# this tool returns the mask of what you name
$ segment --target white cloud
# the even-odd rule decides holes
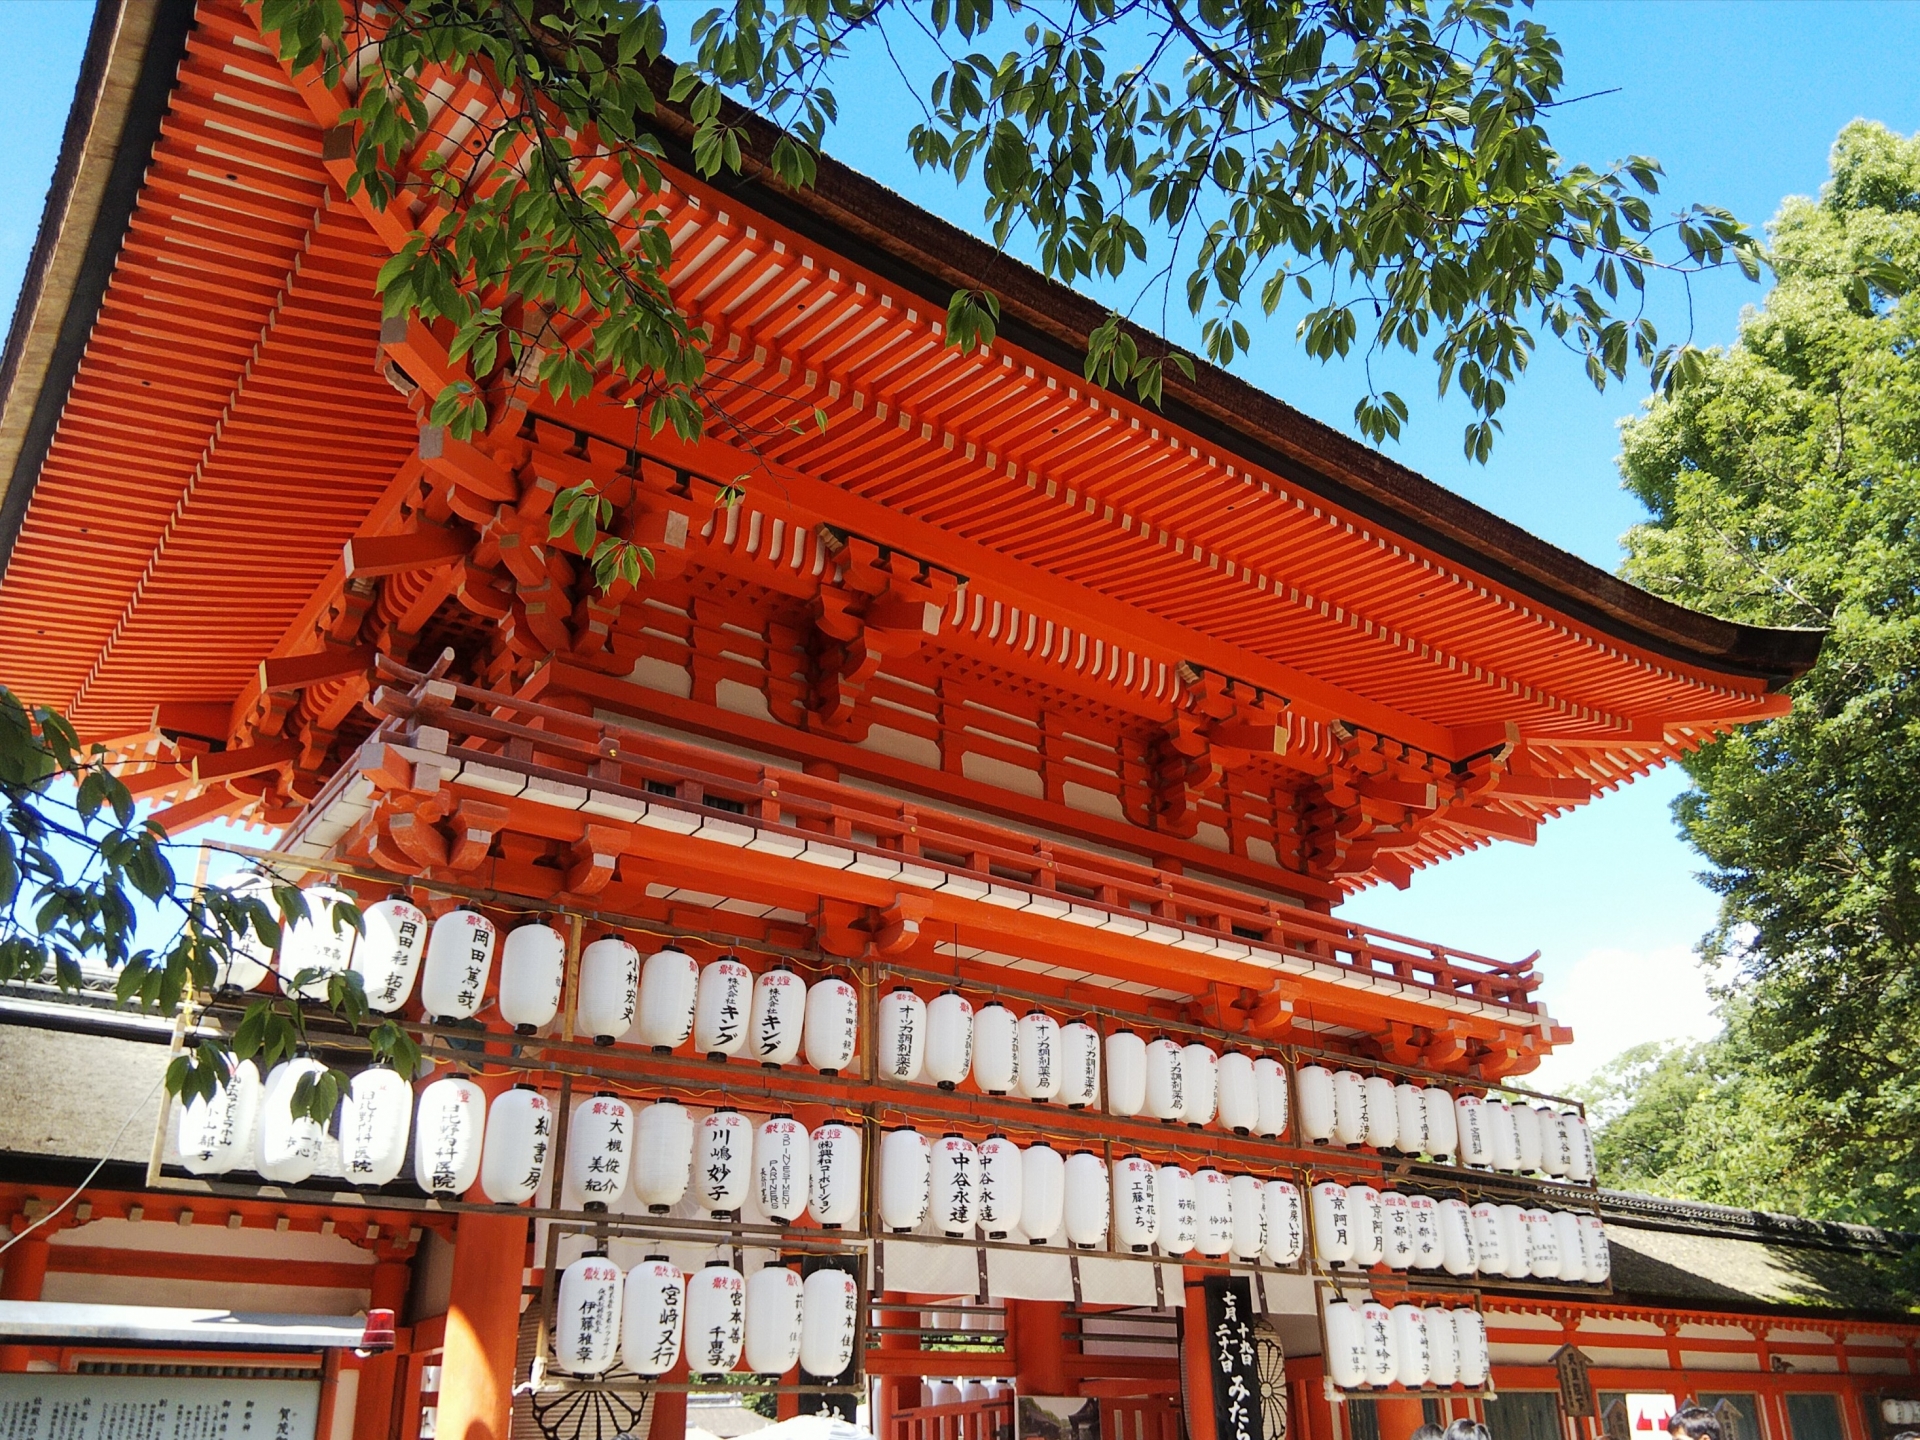
[[[1583,1080],[1626,1048],[1648,1041],[1705,1038],[1718,1033],[1720,1027],[1708,989],[1709,975],[1690,948],[1676,945],[1643,950],[1601,947],[1586,951],[1570,964],[1547,967],[1539,996],[1557,1021],[1574,1028],[1575,1042],[1557,1049],[1520,1082],[1534,1088],[1561,1091]]]

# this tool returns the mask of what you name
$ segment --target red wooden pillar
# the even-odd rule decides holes
[[[1181,1358],[1183,1378],[1185,1432],[1189,1440],[1219,1440],[1213,1406],[1213,1380],[1204,1284],[1191,1274],[1186,1284],[1181,1329]]]
[[[686,1429],[688,1402],[687,1391],[656,1391],[648,1434],[650,1440],[683,1440]],[[683,1353],[662,1379],[671,1383],[685,1383],[690,1373]]]
[[[877,1388],[878,1396],[877,1413],[873,1417],[873,1432],[877,1440],[893,1440],[892,1420],[898,1410],[914,1408],[919,1405],[919,1375],[899,1376],[888,1375],[881,1378]],[[908,1305],[902,1292],[883,1292],[877,1312],[880,1326],[891,1328],[918,1324],[919,1309],[917,1305]],[[883,1352],[917,1351],[920,1345],[916,1335],[883,1334],[878,1348]]]
[[[40,1300],[49,1259],[49,1239],[44,1229],[14,1243],[4,1256],[4,1274],[0,1276],[0,1299],[11,1301],[35,1301]],[[24,1345],[0,1345],[0,1373],[21,1373],[27,1370],[32,1347]]]
[[[1016,1367],[1016,1390],[1024,1395],[1063,1396],[1071,1393],[1065,1370],[1065,1306],[1062,1302],[1010,1300],[1006,1302],[1008,1341]]]
[[[527,1220],[518,1216],[466,1212],[458,1220],[443,1349],[437,1420],[438,1440],[507,1440],[527,1239]]]
[[[1417,1398],[1383,1396],[1375,1398],[1375,1410],[1378,1421],[1380,1440],[1409,1440],[1414,1430],[1424,1422],[1424,1410],[1421,1400]]]
[[[361,1364],[354,1419],[353,1440],[389,1440],[394,1434],[394,1401],[397,1378],[402,1366],[402,1357],[394,1353],[371,1356]],[[370,1308],[393,1310],[397,1318],[404,1307],[411,1278],[411,1268],[405,1261],[379,1260],[374,1266],[370,1290]]]

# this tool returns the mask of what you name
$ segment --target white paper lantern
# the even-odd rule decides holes
[[[1407,1199],[1407,1224],[1413,1233],[1413,1256],[1407,1260],[1408,1269],[1440,1269],[1442,1254],[1440,1247],[1440,1207],[1429,1194],[1408,1194]]]
[[[1238,1135],[1253,1134],[1258,1123],[1258,1098],[1253,1059],[1241,1051],[1229,1051],[1219,1057],[1215,1070],[1217,1117],[1223,1127]]]
[[[1481,1115],[1486,1134],[1491,1166],[1496,1170],[1511,1173],[1520,1169],[1517,1128],[1511,1105],[1502,1100],[1490,1099],[1483,1104]]]
[[[736,957],[729,955],[712,961],[700,970],[697,984],[694,1030],[694,1047],[710,1060],[722,1060],[740,1053],[746,1046],[752,1006],[753,972]]]
[[[1398,1147],[1397,1100],[1394,1083],[1384,1076],[1370,1075],[1363,1079],[1366,1120],[1366,1144],[1380,1150],[1390,1150]]]
[[[1565,1118],[1565,1126],[1569,1156],[1566,1174],[1568,1179],[1576,1183],[1589,1183],[1594,1177],[1595,1159],[1589,1127],[1583,1117],[1570,1111]]]
[[[1273,1266],[1290,1266],[1298,1262],[1304,1250],[1305,1230],[1300,1192],[1291,1181],[1270,1178],[1260,1190],[1265,1229],[1265,1259]]]
[[[1476,1242],[1476,1222],[1466,1202],[1452,1197],[1439,1202],[1436,1208],[1436,1219],[1440,1234],[1442,1265],[1449,1275],[1459,1276],[1475,1273],[1478,1267],[1478,1252]]]
[[[808,1206],[816,1222],[824,1229],[842,1229],[858,1223],[862,1185],[863,1140],[859,1127],[839,1122],[828,1122],[817,1128],[810,1137],[811,1156]]]
[[[1460,1164],[1486,1167],[1492,1164],[1492,1142],[1488,1127],[1484,1101],[1478,1096],[1467,1094],[1455,1098],[1455,1113]]]
[[[1019,1085],[1021,1093],[1037,1103],[1047,1103],[1058,1095],[1061,1083],[1058,1043],[1059,1024],[1051,1017],[1036,1009],[1021,1017],[1016,1028],[1019,1057]]]
[[[1369,1297],[1359,1308],[1365,1343],[1366,1374],[1369,1385],[1378,1387],[1390,1384],[1396,1377],[1398,1366],[1391,1320],[1391,1311],[1376,1299]]]
[[[800,1276],[789,1266],[768,1263],[746,1280],[744,1351],[747,1370],[760,1375],[784,1375],[799,1362],[802,1340],[803,1311],[802,1306],[803,1286]]]
[[[618,936],[607,936],[585,945],[580,956],[575,1024],[578,1032],[590,1038],[595,1045],[608,1046],[625,1036],[632,1026],[637,1006],[640,970],[638,951]]]
[[[446,912],[434,921],[429,933],[420,982],[420,1000],[427,1015],[441,1020],[472,1017],[482,1005],[495,954],[496,932],[492,921],[477,911],[461,908]]]
[[[1585,1240],[1576,1213],[1564,1211],[1554,1211],[1551,1216],[1561,1263],[1560,1278],[1567,1281],[1584,1282],[1586,1269]]]
[[[1088,1150],[1080,1150],[1067,1157],[1064,1169],[1063,1219],[1068,1243],[1078,1249],[1105,1248],[1109,1225],[1109,1179],[1106,1166],[1098,1155]]]
[[[1193,1251],[1197,1238],[1197,1197],[1192,1175],[1181,1166],[1169,1164],[1158,1167],[1156,1174],[1156,1207],[1158,1222],[1157,1242],[1164,1254],[1173,1257],[1183,1256]]]
[[[1227,1255],[1232,1249],[1234,1237],[1234,1214],[1231,1181],[1213,1166],[1203,1166],[1193,1173],[1195,1196],[1195,1249],[1204,1256],[1215,1258]]]
[[[838,977],[827,977],[813,983],[806,991],[803,1021],[804,1046],[808,1064],[824,1075],[838,1075],[851,1064],[857,1051],[858,1033],[858,993],[852,984]]]
[[[805,1128],[790,1115],[775,1115],[759,1125],[754,1142],[755,1197],[761,1213],[775,1223],[789,1225],[805,1213],[810,1177],[809,1137]]]
[[[1355,1225],[1347,1188],[1336,1181],[1324,1181],[1314,1185],[1311,1198],[1315,1257],[1325,1264],[1337,1264],[1352,1261],[1355,1249]]]
[[[192,1100],[181,1107],[176,1137],[183,1165],[193,1174],[218,1174],[253,1166],[262,1087],[256,1066],[249,1060],[232,1063],[227,1081],[217,1088],[211,1100]],[[403,1111],[410,1117],[410,1099]]]
[[[1380,1201],[1383,1235],[1383,1259],[1390,1269],[1404,1271],[1412,1266],[1415,1253],[1412,1216],[1407,1196],[1397,1191],[1381,1192]]]
[[[1452,1311],[1457,1348],[1459,1382],[1471,1389],[1486,1384],[1489,1372],[1488,1342],[1483,1317],[1476,1311],[1463,1306]]]
[[[876,1044],[878,1073],[884,1079],[909,1082],[918,1076],[924,1063],[927,1043],[928,1011],[925,1002],[909,987],[900,985],[879,999],[876,1018]]]
[[[1128,1118],[1143,1113],[1146,1102],[1146,1042],[1134,1031],[1121,1029],[1110,1033],[1105,1040],[1107,1113]]]
[[[696,1130],[692,1175],[698,1201],[716,1218],[731,1216],[743,1208],[753,1186],[753,1127],[744,1115],[730,1109],[718,1109],[703,1117]]]
[[[1528,1247],[1528,1266],[1531,1276],[1547,1279],[1562,1279],[1562,1256],[1552,1215],[1544,1208],[1532,1207],[1525,1210],[1524,1215]]]
[[[1219,1057],[1211,1047],[1196,1041],[1181,1048],[1182,1107],[1181,1117],[1191,1128],[1202,1128],[1212,1123],[1217,1111]]]
[[[1083,1021],[1073,1021],[1061,1026],[1058,1037],[1060,1084],[1057,1100],[1072,1110],[1084,1109],[1098,1102],[1100,1091],[1101,1067],[1101,1038],[1097,1030]]]
[[[1451,1311],[1437,1306],[1426,1310],[1425,1317],[1428,1336],[1430,1381],[1434,1386],[1444,1388],[1457,1383],[1459,1364],[1457,1338]]]
[[[659,1376],[673,1368],[680,1358],[685,1317],[686,1278],[664,1255],[648,1256],[625,1275],[620,1354],[627,1369],[640,1376]]]
[[[1325,1307],[1326,1361],[1328,1372],[1335,1386],[1344,1389],[1359,1388],[1367,1383],[1366,1338],[1361,1318],[1355,1307],[1343,1300],[1330,1300]]]
[[[1436,1087],[1426,1087],[1423,1096],[1426,1123],[1425,1132],[1426,1153],[1437,1160],[1451,1160],[1458,1148],[1456,1111],[1452,1095],[1446,1090]]]
[[[382,1065],[359,1072],[350,1083],[341,1114],[340,1135],[341,1165],[346,1180],[358,1188],[385,1186],[398,1176],[405,1162],[415,1097],[411,1084],[390,1067]]]
[[[975,1012],[973,1032],[973,1076],[975,1085],[986,1094],[999,1096],[1013,1092],[1019,1085],[1020,1073],[1017,1019],[1007,1007],[996,1001],[981,1007]]]
[[[1159,1223],[1155,1165],[1136,1154],[1115,1160],[1112,1169],[1112,1204],[1116,1245],[1133,1253],[1147,1253],[1158,1239]]]
[[[621,1270],[604,1253],[579,1257],[562,1271],[557,1292],[553,1359],[560,1369],[577,1376],[600,1375],[612,1367],[619,1351],[623,1282]]]
[[[667,1215],[684,1197],[691,1177],[696,1126],[687,1107],[670,1096],[641,1109],[636,1120],[636,1140],[632,1171],[632,1187],[635,1198],[653,1215]]]
[[[1394,1102],[1397,1136],[1395,1148],[1404,1154],[1415,1155],[1427,1152],[1425,1091],[1422,1087],[1408,1082],[1394,1086]]]
[[[1565,1114],[1545,1110],[1541,1116],[1541,1125],[1543,1152],[1543,1170],[1550,1178],[1564,1178],[1573,1161],[1572,1134]]]
[[[886,1131],[882,1139],[879,1163],[879,1209],[883,1227],[896,1234],[910,1233],[920,1226],[926,1215],[929,1201],[930,1153],[927,1140],[910,1127],[896,1127]]]
[[[670,944],[648,957],[641,970],[639,1004],[634,1028],[636,1042],[650,1047],[657,1054],[668,1054],[688,1041],[692,1033],[701,968],[692,956]]]
[[[552,1132],[553,1110],[546,1096],[534,1086],[521,1084],[496,1096],[488,1107],[479,1183],[489,1200],[496,1204],[515,1205],[527,1202],[537,1191],[544,1176]]]
[[[1355,1072],[1343,1070],[1332,1075],[1333,1099],[1332,1139],[1338,1144],[1351,1147],[1365,1143],[1367,1129],[1366,1091],[1363,1078]]]
[[[579,1195],[583,1210],[603,1212],[622,1195],[627,1181],[634,1130],[633,1109],[625,1100],[610,1092],[599,1092],[576,1106],[570,1118],[566,1153],[565,1184]]]
[[[396,895],[367,906],[362,914],[363,932],[354,944],[350,967],[360,976],[369,1009],[381,1013],[392,1013],[402,1008],[411,996],[420,965],[428,927],[426,914],[401,896]]]
[[[978,1184],[978,1151],[972,1142],[958,1133],[947,1133],[932,1143],[930,1155],[929,1186],[934,1223],[948,1238],[960,1238],[970,1235],[974,1226]]]
[[[1003,1240],[1021,1223],[1023,1208],[1023,1157],[1019,1145],[1004,1135],[996,1133],[989,1136],[978,1145],[979,1183],[976,1218],[989,1239]]]
[[[551,1022],[557,1014],[562,996],[566,956],[564,939],[554,927],[540,922],[518,926],[507,934],[501,946],[498,1003],[501,1018],[521,1034],[534,1034]]]
[[[1524,1207],[1513,1204],[1498,1205],[1501,1236],[1505,1262],[1504,1274],[1510,1278],[1526,1278],[1530,1274],[1527,1226]]]
[[[1477,1270],[1492,1276],[1505,1275],[1510,1257],[1506,1248],[1498,1207],[1494,1203],[1482,1201],[1470,1207],[1473,1249]]]
[[[1022,1149],[1022,1215],[1021,1228],[1033,1244],[1046,1244],[1061,1229],[1064,1211],[1065,1181],[1065,1161],[1058,1151],[1045,1142],[1038,1142]]]
[[[1392,1336],[1396,1362],[1395,1378],[1402,1386],[1412,1389],[1426,1386],[1431,1378],[1430,1341],[1423,1311],[1412,1303],[1403,1303],[1393,1307],[1391,1313]]]
[[[319,1123],[304,1115],[296,1120],[291,1111],[292,1097],[302,1077],[320,1077],[325,1067],[308,1057],[302,1056],[273,1067],[266,1078],[260,1095],[256,1151],[253,1168],[267,1181],[279,1184],[301,1184],[315,1172],[325,1140],[325,1131]]]
[[[1259,1179],[1250,1175],[1241,1174],[1230,1177],[1229,1194],[1232,1229],[1231,1255],[1244,1261],[1257,1262],[1266,1250],[1266,1218]]]
[[[307,918],[283,922],[277,967],[282,992],[294,996],[297,977],[307,972],[319,972],[298,988],[297,999],[324,999],[327,992],[326,975],[349,970],[357,934],[335,910],[338,905],[356,906],[355,897],[333,886],[316,885],[301,892],[308,909]]]
[[[1540,1111],[1528,1103],[1516,1102],[1511,1107],[1517,1143],[1518,1169],[1521,1173],[1532,1174],[1541,1171],[1544,1158],[1544,1149]]]
[[[744,1340],[745,1316],[745,1283],[739,1272],[724,1264],[712,1263],[687,1278],[684,1347],[690,1373],[697,1375],[717,1375],[732,1371],[739,1362]]]
[[[1145,1113],[1163,1123],[1173,1123],[1182,1120],[1185,1111],[1184,1058],[1182,1047],[1166,1037],[1160,1037],[1149,1043],[1146,1049]]]
[[[1379,1191],[1362,1181],[1346,1187],[1354,1235],[1353,1263],[1363,1270],[1383,1261],[1385,1245],[1384,1218],[1381,1210]]]
[[[927,1075],[941,1090],[952,1090],[971,1073],[973,1045],[973,1006],[958,990],[947,989],[926,1006],[924,1067]],[[883,1015],[882,1032],[886,1034],[886,1022]],[[898,1043],[897,1029],[893,1038]]]
[[[801,977],[782,964],[760,973],[754,985],[748,1053],[766,1069],[777,1069],[793,1063],[799,1054],[803,1043],[808,991]]]
[[[1584,1278],[1589,1284],[1605,1284],[1610,1277],[1610,1249],[1602,1220],[1597,1215],[1583,1214],[1578,1216],[1578,1223],[1581,1231]]]
[[[859,1291],[856,1279],[845,1271],[825,1266],[804,1278],[802,1300],[802,1336],[800,1362],[803,1375],[821,1381],[830,1381],[844,1373],[852,1362],[859,1321]]]
[[[1261,1056],[1253,1063],[1256,1104],[1255,1133],[1263,1137],[1278,1137],[1287,1130],[1289,1114],[1287,1076],[1284,1067],[1271,1057]]]
[[[257,988],[273,970],[273,949],[264,943],[250,923],[242,931],[231,936],[218,965],[214,988],[219,991],[250,991]],[[279,919],[279,911],[273,897],[273,884],[262,876],[251,875],[230,887],[230,893],[236,900],[257,899],[263,903],[271,917]]]

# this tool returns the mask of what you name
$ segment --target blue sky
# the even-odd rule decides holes
[[[1848,0],[1545,0],[1534,12],[1564,43],[1570,95],[1614,91],[1560,111],[1553,134],[1565,155],[1598,164],[1632,153],[1654,154],[1666,167],[1663,200],[1716,202],[1756,225],[1772,215],[1783,195],[1817,191],[1834,134],[1854,117],[1877,119],[1905,132],[1920,130],[1920,91],[1912,82],[1911,57],[1920,53],[1920,6]],[[1678,772],[1657,775],[1549,826],[1537,847],[1496,846],[1423,873],[1404,894],[1385,889],[1356,899],[1343,913],[1359,920],[1508,958],[1541,950],[1547,1000],[1581,1036],[1541,1077],[1567,1084],[1636,1040],[1710,1032],[1711,1008],[1689,950],[1713,920],[1713,898],[1693,877],[1701,862],[1675,835],[1667,807],[1684,786]],[[1506,430],[1489,465],[1477,468],[1460,457],[1460,410],[1435,403],[1424,371],[1406,371],[1401,389],[1414,411],[1396,458],[1551,541],[1609,569],[1619,563],[1619,536],[1640,516],[1618,484],[1616,422],[1639,402],[1641,387],[1594,394],[1570,358],[1544,350],[1505,411]],[[0,84],[12,96],[9,145],[0,148],[0,296],[16,294],[58,145],[92,7],[83,0],[15,0],[0,7]],[[978,201],[941,177],[917,175],[898,142],[902,96],[891,72],[866,55],[842,88],[843,122],[829,146],[841,158],[962,225],[978,226]],[[1249,379],[1326,422],[1347,428],[1359,380],[1351,369],[1321,367],[1294,348],[1290,321],[1256,333],[1254,352],[1240,368]],[[1730,276],[1697,281],[1690,297],[1693,336],[1704,344],[1731,340],[1742,306],[1759,301],[1761,289]],[[1671,285],[1655,293],[1650,308],[1665,334],[1686,331],[1690,298]],[[670,0],[689,19],[705,5]]]

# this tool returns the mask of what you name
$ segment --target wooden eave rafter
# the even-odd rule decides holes
[[[770,567],[754,529],[817,535],[824,520],[962,576],[928,650],[981,694],[1029,695],[1042,715],[1094,709],[1167,727],[1173,757],[1214,747],[1258,778],[1282,769],[1317,786],[1319,863],[1342,890],[1502,836],[1527,839],[1538,822],[1784,700],[1766,692],[1797,642],[1781,639],[1767,664],[1717,661],[1765,638],[1665,607],[1667,629],[1620,627],[1637,601],[1606,576],[1562,609],[1576,561],[1542,591],[1505,535],[1479,552],[1458,543],[1465,506],[1447,497],[1439,529],[1381,499],[1391,465],[1325,434],[1315,467],[1307,421],[1282,438],[1254,423],[1285,410],[1263,397],[1225,429],[1177,384],[1164,414],[1087,387],[1063,344],[1086,304],[1002,261],[1012,318],[995,348],[964,358],[942,344],[941,307],[952,264],[921,243],[938,225],[868,186],[920,260],[844,212],[858,185],[830,163],[817,196],[784,196],[755,176],[729,195],[677,173],[658,197],[676,237],[676,291],[715,336],[713,373],[743,420],[772,432],[755,458],[716,440],[649,452],[682,469],[721,478],[762,465],[771,480],[691,547],[688,564],[725,592],[818,605],[823,582]],[[453,593],[486,607],[519,602],[469,565],[348,575],[343,548],[397,537],[423,461],[395,369],[431,387],[447,370],[444,348],[423,326],[382,334],[370,278],[421,217],[345,199],[338,96],[279,67],[247,10],[203,3],[120,257],[0,594],[0,667],[33,696],[65,705],[92,734],[143,733],[157,718],[231,714],[223,742],[248,743],[263,692],[299,707],[298,794],[312,793],[334,727],[355,708],[365,683],[338,679],[276,692],[258,683],[260,660],[349,645],[369,590],[407,593],[417,623]],[[1183,666],[1231,683],[1283,716],[1284,755],[1245,752],[1246,722],[1194,715]],[[516,502],[519,413],[506,406],[477,454],[500,498]],[[604,390],[577,408],[538,402],[541,416],[604,437],[633,431],[620,395]],[[482,113],[482,91],[461,83],[441,111],[454,132]],[[819,406],[831,419],[825,435],[781,429]],[[268,555],[257,544],[264,516],[285,517]],[[1262,788],[1227,768],[1231,804]],[[1162,839],[1118,820],[1103,822],[1139,846]],[[187,803],[204,815],[233,800],[209,790]],[[1474,787],[1428,808],[1435,781]],[[1159,750],[1128,764],[1173,764]],[[151,409],[137,435],[124,417]],[[1036,295],[1058,312],[1040,324]]]

